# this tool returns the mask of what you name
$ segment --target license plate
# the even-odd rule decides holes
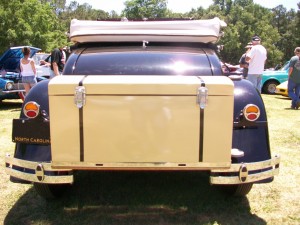
[[[12,141],[18,143],[32,144],[45,145],[49,145],[51,144],[50,133],[50,126],[49,121],[38,120],[14,119],[13,118],[12,137]]]

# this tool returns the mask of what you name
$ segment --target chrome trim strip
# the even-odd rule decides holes
[[[244,163],[247,167],[249,171],[264,169],[270,167],[277,165],[280,163],[280,157],[281,156],[277,155],[272,158],[272,159],[264,161],[257,162],[251,163]],[[240,168],[241,164],[231,164],[231,166],[230,168],[225,170],[221,169],[215,169],[211,170],[211,172],[215,173],[221,173],[226,172],[224,173],[233,172],[238,172]]]
[[[73,177],[73,175],[59,176],[49,176],[45,175],[43,181],[38,180],[36,174],[30,174],[20,171],[15,170],[11,168],[7,167],[5,170],[8,175],[24,180],[32,182],[40,183],[57,184],[70,184],[74,182]]]
[[[252,163],[232,164],[230,169],[220,170],[222,169],[212,170],[211,169],[210,183],[213,184],[235,184],[250,183],[263,180],[274,176],[279,174],[279,170],[280,156],[276,155],[276,156],[269,160],[258,162]],[[240,175],[240,170],[241,166],[245,166],[248,170],[248,175],[243,179],[245,180],[241,180]],[[252,171],[262,170],[264,169],[268,169],[267,171],[257,172],[253,174],[249,174]],[[231,175],[233,174],[228,175],[228,173],[233,173],[236,172],[236,175]]]
[[[162,162],[147,162],[143,163],[139,162],[121,162],[117,163],[89,162],[52,162],[52,168],[57,168],[85,170],[107,170],[111,169],[128,170],[133,169],[137,170],[141,169],[152,170],[166,170],[170,169],[181,170],[209,170],[213,168],[218,169],[222,168],[226,170],[226,169],[230,168],[231,162],[213,163],[205,163],[201,162],[191,163],[179,163],[181,162],[176,163]]]
[[[25,92],[25,89],[18,89],[20,90],[13,89],[15,90],[11,90],[7,91],[9,90],[5,91],[1,91],[4,93],[12,93],[21,92]]]
[[[5,159],[5,163],[6,163],[20,167],[21,167],[29,169],[35,170],[37,165],[42,164],[44,168],[45,171],[53,171],[51,172],[59,171],[63,172],[64,171],[73,171],[69,169],[53,169],[51,165],[51,163],[43,162],[34,162],[20,159],[14,158],[10,156],[6,156]]]
[[[273,177],[274,176],[279,174],[279,168],[276,168],[271,170],[249,175],[248,176],[245,182],[242,182],[239,177],[240,176],[221,176],[215,177],[217,176],[211,176],[210,179],[210,183],[213,184],[235,184],[250,183],[262,180]]]
[[[47,163],[35,162],[27,161],[10,157],[11,156],[6,156],[5,158],[5,162],[6,166],[5,170],[8,175],[24,180],[34,182],[40,183],[59,184],[63,184],[72,183],[74,182],[73,175],[74,174],[62,175],[55,175],[51,176],[46,174],[44,174],[44,177],[42,181],[39,180],[38,177],[39,174],[33,173],[29,173],[25,171],[22,171],[14,169],[13,166],[16,166],[20,168],[28,169],[32,170],[36,172],[36,169],[38,165],[42,165],[44,169],[44,173],[48,172],[72,172],[72,170],[66,169],[54,169],[51,167],[51,163]]]

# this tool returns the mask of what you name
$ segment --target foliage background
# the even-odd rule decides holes
[[[126,16],[129,19],[136,18],[140,19],[147,18],[181,18],[204,19],[213,18],[217,16],[226,21],[228,25],[225,29],[225,35],[219,44],[224,45],[224,49],[220,54],[221,59],[226,62],[233,64],[238,64],[239,59],[245,50],[244,48],[251,39],[252,35],[259,35],[262,40],[262,44],[268,49],[268,56],[267,67],[273,67],[278,64],[282,64],[286,61],[290,59],[296,46],[300,46],[300,3],[299,1],[297,13],[294,9],[288,10],[281,4],[271,10],[254,3],[253,0],[213,0],[213,4],[208,8],[199,7],[188,12],[184,13],[179,13],[173,12],[167,8],[167,0],[127,0],[124,4],[124,9],[120,15],[114,11],[106,12],[100,9],[94,9],[87,3],[81,5],[75,1],[70,2],[67,6],[66,0],[2,0],[0,3],[0,31],[0,54],[10,47],[22,45],[30,45],[41,48],[44,52],[49,52],[55,47],[59,45],[72,45],[68,40],[67,35],[71,20],[72,18],[88,20],[119,19]]]

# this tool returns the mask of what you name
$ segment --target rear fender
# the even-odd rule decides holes
[[[271,159],[271,155],[269,142],[269,138],[267,118],[266,112],[263,100],[260,94],[252,84],[247,80],[242,79],[234,80],[235,91],[234,92],[234,126],[233,133],[232,148],[236,148],[244,152],[244,156],[242,157],[232,159],[233,163],[250,162],[256,162]],[[257,121],[251,122],[247,121],[245,124],[245,119],[243,119],[242,112],[244,108],[248,104],[254,104],[258,106],[260,110],[260,115]]]
[[[44,162],[50,162],[51,160],[51,146],[49,145],[32,145],[17,143],[15,149],[14,157],[20,159],[31,161]],[[38,103],[40,105],[40,109],[45,111],[46,114],[49,115],[49,110],[48,89],[48,85],[49,81],[50,80],[46,79],[36,84],[30,91],[26,97],[23,105],[30,101],[34,101]],[[24,114],[23,115],[23,110],[21,110],[20,118],[26,118]]]
[[[49,80],[47,78],[39,76],[40,77],[36,77],[38,83],[39,82],[46,80]]]

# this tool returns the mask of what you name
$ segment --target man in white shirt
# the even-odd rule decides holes
[[[265,47],[260,44],[261,40],[257,35],[252,38],[252,42],[253,46],[246,56],[246,61],[249,62],[248,73],[248,79],[257,89],[261,94],[262,82],[262,74],[264,70],[264,66],[267,58],[267,52],[265,48]]]

